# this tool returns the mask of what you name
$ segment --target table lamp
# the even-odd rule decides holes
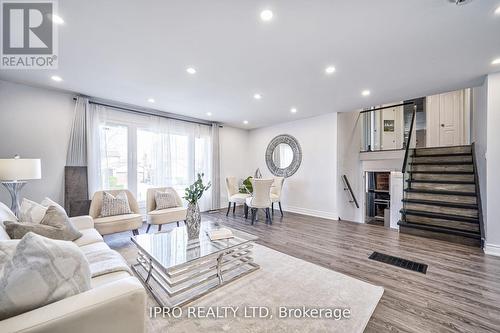
[[[41,163],[40,159],[22,159],[17,155],[11,159],[0,159],[0,182],[6,187],[10,194],[12,199],[11,208],[12,212],[19,218],[19,195],[27,180],[41,179]]]

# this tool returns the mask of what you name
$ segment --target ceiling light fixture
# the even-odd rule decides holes
[[[55,14],[52,14],[50,17],[51,20],[56,24],[61,25],[65,23],[65,21],[59,16]]]
[[[495,14],[498,15],[500,15],[500,7],[499,5],[495,11]]]
[[[193,74],[197,74],[195,73],[197,72],[195,68],[191,67],[190,67],[186,69],[186,72],[193,75]]]
[[[260,17],[262,21],[268,22],[268,21],[272,20],[273,16],[273,12],[271,10],[267,9],[265,10],[264,10],[260,13]]]
[[[258,93],[257,93],[253,95],[254,99],[258,100],[262,99],[262,95]]]
[[[60,76],[54,75],[50,77],[52,78],[51,79],[54,81],[59,82],[63,81],[63,80]]]
[[[499,65],[500,63],[500,58],[496,58],[498,59],[494,59],[491,63],[493,65]]]
[[[297,108],[291,108],[290,111],[292,113],[297,113]]]
[[[249,122],[247,120],[244,120],[243,122],[246,126]]]
[[[329,75],[334,73],[336,71],[335,67],[332,66],[328,66],[327,68],[326,66],[325,73]]]
[[[207,117],[208,116],[212,116],[212,113],[210,112],[206,112]]]
[[[362,94],[362,96],[366,97],[370,95],[371,94],[370,90],[363,90],[361,94]]]
[[[155,99],[153,98],[149,98],[147,101],[150,103],[155,103]]]

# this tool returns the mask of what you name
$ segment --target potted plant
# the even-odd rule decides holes
[[[191,185],[185,189],[185,195],[183,198],[188,201],[187,215],[186,219],[186,223],[188,235],[188,239],[198,239],[200,230],[201,218],[198,201],[202,196],[204,192],[208,190],[211,186],[210,182],[206,185],[203,184],[203,178],[204,174],[197,173],[197,180]]]
[[[243,182],[239,189],[239,193],[250,194],[254,193],[253,192],[252,180],[253,178],[252,176],[248,176]]]

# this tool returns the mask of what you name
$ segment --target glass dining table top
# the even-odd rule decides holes
[[[165,269],[173,268],[180,265],[239,246],[257,240],[256,236],[224,226],[216,221],[206,220],[201,223],[199,239],[194,241],[188,239],[186,225],[173,228],[172,230],[150,234],[142,234],[137,236],[131,237],[132,242],[145,254]],[[211,241],[207,233],[210,230],[224,228],[232,231],[234,237],[226,239]]]

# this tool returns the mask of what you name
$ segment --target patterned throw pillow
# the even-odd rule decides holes
[[[178,207],[178,205],[175,194],[174,193],[173,194],[171,189],[166,189],[164,192],[160,191],[156,191],[155,194],[156,210],[166,209],[176,207]]]
[[[54,206],[49,206],[45,215],[40,223],[28,223],[4,222],[5,230],[11,239],[19,239],[25,236],[29,232],[33,232],[40,235],[53,239],[70,241],[74,241],[82,236],[82,233],[77,230],[73,225],[64,211]]]
[[[8,318],[86,291],[91,288],[91,274],[88,262],[79,247],[71,242],[52,240],[29,232],[17,245],[14,252],[5,263],[0,273],[0,320]],[[0,242],[0,251],[3,246],[11,246],[6,242]],[[12,253],[8,249],[4,253]]]
[[[100,217],[115,216],[115,215],[132,214],[128,200],[127,194],[123,191],[114,196],[107,192],[103,192],[103,200]]]
[[[24,198],[21,204],[20,211],[20,221],[24,222],[33,223],[38,223],[42,220],[45,215],[47,208],[42,205],[30,200]]]

